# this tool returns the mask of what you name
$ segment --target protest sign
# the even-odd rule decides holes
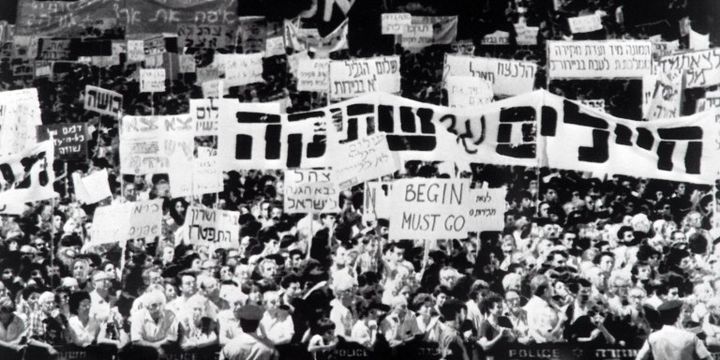
[[[196,70],[196,64],[195,60],[194,55],[180,55],[178,56],[179,68],[179,73],[194,73]]]
[[[41,131],[51,134],[54,142],[54,147],[56,158],[67,161],[70,160],[83,160],[87,158],[88,152],[87,145],[88,137],[87,128],[85,123],[68,123],[64,124],[59,124],[45,125],[41,126]]]
[[[365,220],[384,219],[389,219],[393,209],[391,196],[392,186],[392,182],[382,182],[375,181],[365,183],[363,215]]]
[[[653,51],[653,60],[658,60],[663,57],[671,54],[679,49],[679,43],[678,39],[673,41],[652,41]]]
[[[510,34],[507,32],[498,30],[494,32],[486,35],[480,40],[482,45],[510,45]]]
[[[125,236],[128,231],[128,222],[130,217],[130,213],[133,203],[127,202],[128,203],[115,204],[99,207],[94,210],[92,225],[89,236],[90,240],[86,246],[90,247],[107,244],[126,242]]]
[[[53,169],[54,155],[53,144],[49,141],[43,141],[34,146],[14,154],[0,157],[0,206],[0,213],[21,215],[25,210],[24,203],[46,200],[57,196],[53,189],[53,184],[55,180],[55,174]]]
[[[203,208],[198,206],[190,206],[187,211],[185,222],[188,226],[190,244],[201,246],[209,246],[213,248],[238,248],[240,228],[239,221],[240,213],[236,211],[229,211]]]
[[[386,35],[401,35],[405,30],[406,26],[411,24],[411,20],[412,16],[408,13],[383,13],[381,16],[381,34]]]
[[[716,108],[720,108],[720,97],[714,96],[708,96],[707,93],[705,98],[698,99],[698,100],[696,104],[696,112],[702,112],[711,109]]]
[[[568,21],[570,29],[573,34],[585,33],[597,31],[603,29],[601,17],[596,14],[591,14],[593,15],[588,15],[568,18]]]
[[[650,41],[636,40],[605,40],[601,41],[548,41],[548,54],[549,74],[550,78],[559,79],[585,79],[640,78],[651,73],[652,47]]]
[[[710,46],[710,34],[701,34],[696,32],[692,29],[690,29],[689,36],[689,49],[694,50],[707,50]]]
[[[504,220],[504,216],[506,209],[506,204],[507,188],[504,187],[500,188],[482,188],[470,189],[468,202],[469,206],[468,217],[468,230],[477,232],[488,231],[502,231],[505,225]]]
[[[62,39],[40,38],[38,41],[38,52],[37,59],[44,60],[72,60],[77,57],[73,55],[71,49],[71,39]]]
[[[339,200],[339,190],[331,180],[331,171],[327,170],[299,170],[285,170],[284,181],[284,211],[289,214],[294,213],[315,213],[336,212],[340,211]]]
[[[413,23],[406,25],[401,38],[402,47],[406,49],[419,51],[419,50],[428,46],[432,45],[434,40],[433,25],[429,23]]]
[[[144,46],[144,40],[127,40],[127,61],[130,63],[135,62],[139,62],[144,61],[145,57]]]
[[[307,51],[300,51],[302,52],[295,53],[287,56],[288,67],[288,71],[296,77],[298,76],[299,64],[301,60],[306,60],[310,59],[309,55]]]
[[[286,19],[284,29],[285,42],[286,46],[294,49],[299,52],[308,51],[315,53],[315,58],[328,58],[330,53],[348,48],[348,43],[347,38],[349,21],[345,20],[334,30],[330,33],[324,36],[320,36],[319,32],[315,29],[307,29],[301,28]]]
[[[36,127],[41,124],[40,104],[38,98],[37,88],[26,89],[0,92],[0,156],[19,153],[28,148],[33,146],[36,142]]]
[[[124,0],[117,2],[119,7],[115,11],[119,14],[121,22],[125,22],[127,27],[126,34],[155,34],[168,33],[177,34],[180,26],[185,24],[206,25],[223,25],[234,26],[237,22],[237,0],[202,0],[189,2],[176,0],[168,1]]]
[[[284,36],[274,36],[266,38],[266,45],[264,51],[266,57],[278,56],[282,55],[286,55],[286,51],[284,41]]]
[[[390,226],[389,233],[391,239],[428,239],[432,240],[443,239],[465,238],[469,229],[469,223],[470,185],[468,180],[456,180],[429,178],[410,178],[397,180],[393,183],[393,187],[391,195],[395,209],[390,215]]]
[[[578,101],[580,102],[580,103],[602,112],[605,112],[605,99],[583,99]]]
[[[514,24],[517,36],[516,41],[517,45],[526,46],[530,46],[537,45],[537,38],[539,30],[538,26],[532,27],[528,26],[523,23],[521,24]]]
[[[679,117],[681,114],[682,98],[684,74],[679,70],[676,70],[659,74],[656,83],[649,109],[645,117],[650,120],[673,118]]]
[[[246,85],[251,83],[264,82],[262,77],[263,69],[263,53],[255,53],[253,54],[221,54],[215,55],[219,62],[218,64],[220,71],[225,73],[224,86],[226,87]]]
[[[80,34],[86,26],[101,18],[114,18],[118,16],[114,7],[124,2],[113,0],[81,0],[69,2],[59,1],[44,1],[22,0],[17,2],[17,16],[15,30],[16,35],[43,35]]]
[[[147,174],[166,173],[170,170],[171,162],[190,163],[192,159],[194,145],[193,136],[195,128],[192,117],[188,114],[182,115],[152,116],[126,116],[122,118],[120,136],[120,166],[123,174]]]
[[[338,151],[334,151],[332,154],[334,158],[332,168],[332,181],[341,189],[349,188],[355,185],[371,179],[376,179],[388,174],[392,174],[400,168],[399,161],[396,154],[390,152],[385,134],[377,133],[376,134],[353,141],[341,144],[337,147]]]
[[[686,70],[686,88],[697,88],[708,87],[720,84],[720,49],[714,48],[712,49],[674,54],[661,58],[659,71],[664,72],[669,72],[673,70]]]
[[[225,82],[221,79],[217,79],[215,80],[211,80],[203,82],[201,86],[204,98],[220,98],[224,96],[227,92],[223,84]]]
[[[130,209],[129,219],[126,233],[122,228],[120,241],[140,239],[144,239],[145,243],[150,243],[155,242],[156,238],[160,237],[162,232],[162,218],[163,214],[162,205],[163,200],[159,199],[145,201],[131,202]]]
[[[165,92],[165,78],[166,76],[165,69],[162,68],[158,69],[140,69],[140,92]]]
[[[86,110],[95,111],[102,114],[119,117],[122,112],[123,96],[116,92],[90,85],[85,85],[84,106]]]
[[[448,92],[448,106],[453,107],[480,106],[487,103],[492,102],[494,96],[491,82],[476,77],[466,76],[448,76],[445,80],[445,87]]]
[[[652,101],[654,92],[655,90],[656,82],[658,79],[658,75],[647,75],[643,76],[642,83],[642,113],[644,117],[647,113],[650,106],[650,102]]]
[[[218,164],[217,150],[209,147],[197,146],[197,155],[193,163],[193,195],[222,192],[223,190],[223,174]]]
[[[297,91],[307,91],[328,92],[330,87],[329,78],[329,72],[330,60],[322,59],[309,59],[305,60],[300,60],[299,62],[297,78]]]
[[[50,65],[39,65],[37,61],[35,64],[35,68],[34,72],[35,78],[46,77],[52,76],[52,66]]]
[[[339,99],[353,97],[367,93],[380,91],[381,92],[396,93],[400,91],[400,60],[399,56],[391,56],[387,57],[382,57],[363,59],[356,59],[340,61],[330,61],[331,98]]]
[[[111,191],[109,186],[108,173],[106,169],[101,169],[103,170],[93,172],[93,173],[83,177],[77,172],[73,173],[72,178],[76,196],[79,201],[85,204],[93,204],[112,196]]]
[[[443,77],[454,76],[470,76],[479,78],[492,82],[494,94],[499,95],[516,95],[532,91],[534,86],[537,67],[534,63],[521,61],[446,54]]]
[[[208,98],[204,99],[189,99],[190,107],[190,114],[193,118],[193,121],[195,125],[195,136],[217,136],[219,131],[219,112],[218,101],[212,98]]]
[[[234,44],[235,38],[235,30],[233,26],[218,24],[195,24],[187,23],[178,26],[177,35],[178,47],[181,48],[183,47],[191,49],[222,49]]]

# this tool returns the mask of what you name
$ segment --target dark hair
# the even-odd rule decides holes
[[[311,333],[316,334],[323,334],[328,331],[333,331],[336,327],[335,323],[330,320],[326,318],[321,318],[315,323],[311,326]]]
[[[79,291],[70,294],[69,303],[69,311],[71,314],[78,315],[78,312],[80,304],[83,300],[91,300],[89,293],[85,291]]]
[[[502,304],[502,299],[498,294],[494,293],[489,293],[489,294],[485,296],[482,300],[480,304],[480,310],[481,314],[485,315],[489,314],[491,309],[493,308],[494,304],[498,303]]]
[[[282,288],[287,288],[293,283],[298,283],[302,284],[302,279],[298,274],[294,273],[291,272],[282,278],[280,284]]]
[[[462,311],[462,309],[466,308],[464,303],[454,299],[450,299],[443,304],[440,309],[441,316],[447,321],[454,321],[456,315]]]

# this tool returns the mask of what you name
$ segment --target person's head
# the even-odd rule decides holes
[[[14,303],[11,297],[7,296],[0,296],[0,322],[6,323],[12,318],[16,308]]]
[[[142,275],[143,281],[146,287],[148,287],[151,285],[162,285],[163,281],[160,269],[155,267],[151,267],[143,271]]]
[[[152,317],[156,318],[160,317],[164,309],[166,302],[165,296],[162,291],[158,290],[153,290],[142,295],[144,296],[143,303],[145,307]]]
[[[219,285],[217,279],[213,277],[209,276],[198,276],[197,283],[199,291],[202,295],[208,298],[216,298],[219,293]]]
[[[615,260],[614,254],[611,252],[603,252],[596,256],[595,262],[598,266],[601,271],[607,273],[611,272],[614,266]]]
[[[503,277],[502,284],[504,290],[506,291],[511,290],[520,291],[522,286],[522,276],[516,273],[508,273]]]
[[[623,271],[616,271],[611,274],[608,281],[608,285],[610,293],[618,296],[622,298],[626,298],[629,290],[632,285],[630,275]]]
[[[321,222],[324,227],[328,228],[332,228],[335,224],[337,219],[337,215],[334,213],[324,213],[321,217]]]
[[[96,291],[101,294],[104,294],[108,292],[112,286],[112,279],[107,272],[103,271],[96,271],[92,276],[93,282],[93,286]]]
[[[480,312],[487,317],[488,316],[492,316],[497,317],[501,315],[503,310],[503,304],[502,298],[498,295],[494,293],[491,293],[485,296],[480,304]]]
[[[400,319],[404,318],[407,313],[408,307],[408,302],[406,298],[400,295],[393,297],[390,303],[391,311],[396,314]]]
[[[290,267],[294,268],[298,268],[302,265],[303,257],[304,259],[303,254],[300,250],[294,249],[289,252],[290,266]]]
[[[129,182],[124,185],[124,189],[125,197],[128,201],[136,201],[137,199],[136,188],[134,183],[130,182]]]
[[[465,304],[460,301],[455,299],[450,300],[445,302],[441,308],[439,309],[443,319],[447,322],[453,322],[458,325],[464,321],[466,317],[467,311]]]
[[[302,296],[302,280],[300,276],[294,273],[290,273],[282,278],[280,284],[283,290],[286,297],[290,299],[298,298]]]
[[[174,247],[170,246],[166,246],[164,247],[163,248],[162,257],[162,261],[167,264],[172,262],[174,258],[175,254],[175,250]]]
[[[568,257],[566,252],[559,250],[553,250],[549,255],[550,263],[553,268],[565,267],[567,265],[567,261]]]
[[[205,316],[206,309],[206,305],[205,300],[200,297],[192,297],[186,303],[183,309],[188,312],[192,321],[196,323],[200,322],[203,316]]]
[[[325,341],[331,339],[334,335],[335,330],[336,326],[331,320],[326,318],[323,318],[319,320],[312,326],[311,331],[314,334],[321,335]]]
[[[350,250],[344,245],[339,245],[335,247],[332,259],[334,264],[341,267],[350,264],[349,260],[349,256]]]
[[[180,275],[180,293],[185,297],[189,297],[195,294],[196,290],[196,279],[195,275],[189,272],[185,272]]]
[[[264,258],[259,264],[259,272],[262,277],[266,279],[272,280],[277,274],[278,270],[278,266],[275,260],[268,258]]]
[[[84,282],[88,280],[90,267],[87,259],[82,258],[74,261],[73,266],[73,277],[80,282]]]
[[[260,287],[255,283],[249,280],[247,280],[241,285],[241,289],[244,294],[248,297],[247,303],[252,304],[259,305],[261,301],[261,297],[262,295]]]
[[[278,291],[268,291],[263,294],[263,303],[265,310],[269,313],[274,314],[278,308],[280,304],[280,297]]]
[[[70,294],[69,303],[69,312],[74,315],[86,316],[89,314],[91,303],[91,299],[89,293],[84,291],[74,292],[75,293]]]
[[[452,288],[460,277],[461,277],[458,271],[454,268],[448,266],[441,269],[439,275],[440,279],[440,284],[445,286],[448,288]]]
[[[395,243],[391,243],[388,248],[387,252],[388,258],[391,262],[400,262],[404,260],[405,249],[397,244]]]
[[[50,314],[56,307],[56,303],[55,294],[51,292],[47,291],[41,294],[38,298],[38,305],[40,310],[46,314]]]
[[[520,309],[522,300],[521,296],[519,292],[515,290],[509,290],[505,292],[505,300],[509,309],[512,311],[516,311]]]
[[[642,261],[643,262],[638,262],[634,264],[631,270],[632,277],[633,281],[637,281],[646,282],[650,280],[653,276],[654,271],[650,264],[646,262]]]
[[[164,283],[164,293],[168,302],[173,300],[173,299],[177,298],[178,294],[178,290],[174,279],[170,278],[171,279],[166,279]]]
[[[683,302],[677,299],[669,300],[665,302],[658,307],[658,310],[660,314],[660,320],[663,325],[675,325],[678,321],[682,312]]]
[[[566,231],[561,234],[560,240],[561,244],[561,245],[565,246],[568,249],[572,249],[574,245],[574,243],[577,238],[577,234],[573,232]]]
[[[548,300],[553,296],[553,288],[551,284],[550,280],[547,276],[543,275],[535,275],[532,279],[530,285],[532,293],[535,296]]]

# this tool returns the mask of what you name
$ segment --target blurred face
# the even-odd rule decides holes
[[[183,214],[185,210],[185,208],[182,202],[181,201],[177,201],[175,204],[174,208],[175,212],[179,214]]]
[[[180,290],[183,295],[187,297],[188,297],[194,294],[196,290],[196,280],[194,277],[190,276],[183,276],[181,279],[181,283]]]
[[[490,310],[490,314],[494,316],[501,316],[502,314],[503,308],[501,302],[497,302],[493,304]]]
[[[555,267],[562,267],[566,266],[567,262],[567,258],[561,254],[556,253],[553,255],[552,266]]]
[[[149,273],[148,278],[149,285],[156,284],[162,285],[163,281],[160,273],[156,271],[153,271]]]
[[[52,312],[55,309],[56,303],[53,297],[39,304],[40,306],[41,311],[48,313]]]
[[[443,293],[439,293],[436,298],[436,306],[439,308],[443,306],[447,299],[447,294]]]
[[[164,263],[169,263],[173,261],[174,255],[174,248],[170,247],[165,247],[163,250],[162,259]]]
[[[272,278],[276,276],[277,272],[277,265],[273,262],[267,261],[262,263],[262,272],[265,278]]]
[[[344,266],[346,265],[347,255],[348,252],[346,248],[342,247],[338,247],[335,254],[334,263],[339,266]]]
[[[203,306],[200,304],[194,304],[192,310],[192,317],[194,322],[200,322],[203,315]]]
[[[601,271],[606,272],[610,272],[612,269],[614,265],[614,258],[610,256],[606,255],[603,255],[600,261],[600,267]]]
[[[152,316],[157,317],[161,315],[162,309],[162,302],[155,300],[147,305],[147,309],[151,315]]]
[[[78,309],[78,313],[83,316],[87,316],[89,313],[91,305],[91,301],[89,299],[85,299],[80,302]]]
[[[194,271],[198,272],[202,270],[202,263],[201,259],[197,258],[193,260],[193,261],[191,264],[191,269]]]
[[[177,296],[177,292],[175,287],[171,284],[165,284],[165,290],[164,292],[167,299],[170,300],[175,299]]]
[[[404,260],[404,254],[405,250],[404,249],[399,247],[395,247],[393,251],[393,255],[392,259],[398,262],[400,262]]]
[[[77,261],[73,266],[73,277],[77,279],[79,281],[85,281],[87,278],[88,269],[88,265],[83,261]]]
[[[649,280],[651,274],[651,270],[650,266],[640,266],[638,269],[638,274],[637,276],[639,280]]]
[[[291,266],[294,267],[300,267],[300,266],[302,262],[302,256],[299,254],[293,254],[291,258]]]
[[[289,284],[287,289],[284,290],[289,298],[299,298],[302,294],[301,284],[298,282],[294,282]]]
[[[674,287],[669,289],[666,298],[668,300],[678,300],[680,296],[679,295],[679,289],[676,287]]]
[[[554,285],[554,293],[562,297],[566,297],[570,294],[569,293],[564,283],[560,281],[557,281]]]
[[[250,294],[248,294],[248,297],[250,302],[255,304],[259,304],[261,299],[261,294],[260,290],[257,286],[253,286],[251,289]]]
[[[223,266],[220,271],[220,279],[223,281],[227,280],[231,280],[233,275],[231,271],[229,266]]]

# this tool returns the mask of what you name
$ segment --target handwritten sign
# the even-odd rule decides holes
[[[426,23],[422,23],[418,24],[407,24],[402,34],[401,43],[404,49],[419,50],[425,47],[432,45],[434,40],[433,25]]]
[[[383,35],[399,35],[403,34],[406,26],[411,24],[412,16],[408,13],[383,13],[381,16],[381,30]]]
[[[102,114],[119,117],[122,111],[123,97],[122,95],[116,92],[90,85],[85,85],[84,106],[86,110],[95,111]]]
[[[33,146],[36,142],[36,126],[41,125],[40,110],[37,88],[26,89],[0,92],[0,156],[2,156],[19,153]]]
[[[273,37],[269,37],[266,39],[265,54],[266,57],[278,56],[286,54],[286,50],[283,36],[275,36]]]
[[[696,106],[696,112],[702,112],[707,110],[716,108],[720,108],[720,97],[714,96],[707,96],[707,93],[705,98],[698,99]]]
[[[504,187],[493,189],[471,189],[469,193],[470,194],[468,215],[468,230],[477,232],[486,231],[501,231],[504,227],[504,215],[506,207],[506,203],[505,199],[507,194],[507,189]]]
[[[675,54],[661,58],[660,63],[660,71],[664,73],[674,70],[684,70],[686,73],[686,88],[697,88],[713,86],[720,84],[720,49],[714,47],[713,49]]]
[[[493,84],[493,93],[499,95],[517,95],[532,91],[535,83],[535,77],[537,70],[537,65],[530,62],[511,60],[446,54],[445,63],[443,76],[470,76],[489,81]]]
[[[532,46],[537,45],[537,38],[539,30],[539,27],[534,27],[526,26],[526,24],[514,24],[515,29],[517,34],[516,41],[518,45],[525,46]]]
[[[298,91],[309,91],[326,92],[330,89],[329,74],[330,60],[322,59],[308,59],[299,61],[297,88]]]
[[[493,33],[485,35],[482,39],[481,42],[482,45],[510,45],[510,34],[507,32],[498,30]]]
[[[339,204],[339,191],[332,181],[331,175],[331,171],[325,170],[286,170],[284,180],[284,209],[286,213],[315,213],[336,212],[340,211]]]
[[[179,69],[179,73],[194,73],[196,70],[196,64],[194,56],[192,55],[186,54],[188,55],[179,55],[178,57]]]
[[[390,217],[390,238],[395,239],[450,239],[467,237],[470,221],[468,213],[468,208],[471,198],[469,181],[428,178],[411,178],[398,180],[394,182],[391,194],[395,208]]]
[[[163,213],[162,208],[162,204],[163,200],[157,199],[145,201],[132,202],[130,208],[130,214],[128,223],[127,233],[121,232],[121,235],[124,235],[121,240],[138,239],[144,239],[146,243],[150,243],[155,242],[155,239],[161,236],[162,225],[161,225]]]
[[[375,179],[394,172],[399,169],[399,160],[396,154],[390,152],[385,134],[379,133],[353,141],[339,145],[333,153],[332,180],[340,189],[349,188],[370,179]]]
[[[331,98],[346,98],[358,96],[370,92],[382,91],[380,92],[396,93],[400,91],[400,61],[399,56],[392,56],[388,57],[383,57],[364,59],[358,59],[330,62]]]
[[[568,18],[568,21],[570,29],[573,34],[585,33],[597,31],[603,29],[601,18],[598,14],[593,14],[591,15],[582,16],[576,17]]]
[[[124,116],[121,122],[120,141],[120,166],[123,174],[146,174],[167,173],[171,166],[171,162],[190,163],[192,159],[194,143],[193,138],[195,128],[192,117],[188,114],[182,115],[152,116]]]
[[[235,31],[234,27],[220,24],[196,24],[186,23],[178,26],[178,46],[193,49],[220,49],[225,48],[230,45],[234,45],[235,35]]]
[[[599,111],[604,112],[605,112],[605,99],[583,99],[578,101],[580,102],[580,103],[587,106],[591,107]]]
[[[87,143],[88,138],[86,124],[84,123],[76,123],[72,124],[55,124],[42,126],[42,130],[51,134],[54,142],[55,153],[58,159],[66,160],[82,160],[86,159],[88,154]]]
[[[239,248],[239,236],[240,230],[239,219],[240,213],[236,211],[228,211],[202,208],[197,206],[190,206],[187,211],[185,224],[187,222],[189,229],[189,243],[200,246],[211,246],[215,248]]]
[[[392,182],[382,182],[374,181],[365,183],[364,203],[363,212],[365,220],[372,220],[381,218],[385,219],[389,219],[393,210],[391,194],[392,188]]]
[[[684,74],[679,70],[675,70],[659,74],[656,84],[651,103],[646,116],[647,120],[652,120],[674,118],[681,116],[682,89],[683,78]]]
[[[140,92],[165,92],[165,80],[166,76],[165,69],[161,68],[157,69],[140,69]]]
[[[129,63],[136,62],[140,62],[145,60],[144,44],[144,40],[127,40],[127,60]]]
[[[468,76],[448,76],[445,80],[445,87],[448,92],[448,106],[455,107],[478,106],[492,102],[494,95],[491,82],[479,78]]]
[[[226,87],[246,85],[253,83],[264,82],[262,77],[263,69],[263,53],[254,53],[252,54],[224,54],[216,55],[219,62],[220,71],[224,71],[225,75],[224,84]]]
[[[640,78],[651,73],[652,59],[652,47],[651,42],[642,40],[604,40],[602,41],[548,41],[548,52],[549,74],[550,78],[580,79],[589,78],[601,79],[624,78]]]

